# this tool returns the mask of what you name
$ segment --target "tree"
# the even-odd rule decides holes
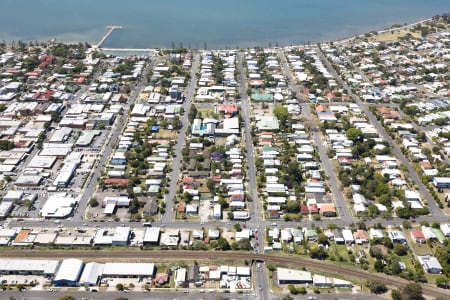
[[[293,284],[289,284],[288,287],[289,292],[294,295],[297,295],[298,293],[297,289]]]
[[[99,204],[96,198],[94,197],[90,199],[89,204],[91,207],[97,207]]]
[[[439,275],[436,279],[436,286],[440,287],[444,287],[445,288],[449,287],[449,279],[444,275]]]
[[[317,238],[317,243],[320,244],[324,245],[328,245],[329,243],[327,236],[323,233],[320,233]]]
[[[14,143],[13,141],[5,140],[0,140],[0,150],[9,150],[13,148],[14,148]]]
[[[206,181],[206,185],[211,193],[214,192],[215,188],[215,182],[211,179],[210,178]]]
[[[117,285],[116,283],[116,289],[119,291],[123,291],[124,289],[124,285],[122,283],[118,283]]]
[[[402,300],[402,296],[401,292],[397,289],[393,289],[391,292],[391,296],[392,300]]]
[[[403,288],[402,293],[403,296],[402,297],[403,300],[421,300],[425,299],[423,296],[422,292],[422,288],[420,284],[415,282],[411,282],[413,283],[409,283]]]
[[[383,272],[384,268],[384,264],[383,264],[382,260],[378,259],[374,262],[374,269],[378,272]]]
[[[393,247],[393,252],[399,256],[403,256],[407,254],[408,253],[408,249],[405,245],[396,243]]]
[[[226,251],[230,249],[230,247],[229,243],[226,238],[220,237],[217,241],[218,246],[222,251]]]
[[[289,120],[289,114],[287,108],[283,106],[279,105],[276,105],[273,110],[273,114],[276,116],[279,121],[280,125],[284,127],[285,123]]]
[[[288,200],[286,203],[285,211],[289,213],[298,213],[299,211],[300,206],[298,201],[294,200]]]
[[[310,249],[310,253],[309,253],[311,258],[313,258],[323,260],[327,258],[328,257],[328,253],[325,248],[326,247],[314,247]]]
[[[382,294],[386,292],[387,290],[386,284],[383,281],[379,280],[367,280],[366,285],[366,287],[368,287],[371,293],[378,294]]]
[[[351,128],[347,130],[346,135],[347,138],[352,141],[355,142],[361,139],[362,135],[362,131],[356,128]]]

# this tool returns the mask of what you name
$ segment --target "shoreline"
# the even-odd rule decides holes
[[[280,46],[261,46],[256,44],[248,47],[244,46],[236,48],[234,47],[228,47],[228,50],[232,50],[242,48],[249,48],[260,47],[269,49],[272,48],[299,47],[305,47],[309,45],[328,43],[330,42],[340,44],[348,42],[359,38],[363,38],[368,32],[376,32],[376,34],[381,34],[389,32],[393,30],[400,30],[411,27],[431,21],[434,17],[428,17],[430,18],[421,19],[412,23],[408,23],[399,27],[393,27],[377,30],[373,30],[358,34],[348,36],[342,39],[330,40],[309,41],[304,43],[292,44],[276,43]],[[32,39],[28,40],[3,40],[7,43],[22,41],[26,43],[34,42],[44,43],[53,39],[55,39],[57,43],[69,44],[80,43],[87,43],[94,47],[103,36],[99,36],[97,41],[91,42],[84,40],[78,40],[70,38],[64,40],[64,35],[60,35],[60,36],[44,38],[40,40],[36,40]],[[123,50],[132,50],[128,52],[149,52],[161,50],[168,50],[173,49],[168,47],[141,47],[143,48],[123,46],[116,47],[107,46],[98,48],[96,49],[100,51],[111,52],[126,52]],[[206,50],[225,50],[226,47],[210,47]],[[191,50],[204,50],[204,49],[192,47],[182,47]],[[73,36],[73,33],[67,33],[67,36]],[[110,37],[109,37],[103,42],[107,42]],[[123,31],[128,28],[123,27]],[[191,43],[185,43],[186,45]]]

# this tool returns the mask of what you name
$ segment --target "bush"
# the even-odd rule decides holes
[[[297,289],[297,292],[300,294],[304,295],[308,292],[307,291],[305,287],[301,287]]]
[[[298,292],[294,285],[293,284],[289,284],[288,287],[289,292],[294,295],[297,295],[298,293]]]

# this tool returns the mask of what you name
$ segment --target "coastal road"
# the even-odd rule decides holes
[[[415,169],[407,158],[403,154],[398,145],[390,136],[385,129],[369,109],[366,105],[362,105],[363,103],[358,96],[353,93],[351,89],[341,78],[325,56],[324,55],[319,47],[316,47],[317,53],[326,67],[347,92],[350,97],[355,100],[365,114],[366,117],[369,121],[376,129],[382,139],[390,143],[393,153],[400,161],[402,165],[407,167],[408,175],[412,180],[414,184],[418,187],[419,193],[424,197],[427,202],[427,206],[431,214],[436,217],[441,217],[445,215],[437,205],[434,199],[419,177]]]
[[[182,159],[182,150],[184,147],[186,135],[189,125],[188,117],[191,104],[195,94],[196,84],[200,58],[198,53],[195,53],[193,63],[191,69],[191,78],[188,86],[186,99],[183,104],[184,113],[181,119],[182,127],[177,135],[174,152],[176,155],[172,161],[172,170],[169,175],[170,181],[168,189],[168,193],[165,198],[166,208],[165,213],[161,219],[161,223],[168,223],[173,221],[174,201],[179,183]]]
[[[338,215],[343,221],[345,223],[352,222],[353,217],[348,208],[341,190],[339,181],[337,177],[337,172],[332,166],[320,134],[320,128],[317,128],[310,111],[309,104],[302,104],[302,113],[310,125],[310,133],[318,150],[320,159],[330,187],[337,209]],[[295,95],[300,92],[297,85],[296,85],[291,72],[285,56],[282,51],[278,51],[277,53],[280,60],[283,72],[287,78],[291,89]]]
[[[56,257],[60,259],[69,258],[75,258],[100,261],[125,260],[129,260],[134,257],[140,261],[149,260],[153,261],[170,260],[201,260],[212,261],[218,259],[228,259],[254,261],[262,261],[269,263],[283,265],[293,268],[304,267],[311,270],[319,270],[332,276],[342,277],[348,280],[353,280],[362,284],[365,280],[376,279],[383,281],[389,286],[393,286],[399,289],[407,285],[410,281],[398,277],[390,276],[380,273],[372,273],[360,269],[343,266],[324,261],[316,260],[306,257],[301,257],[261,254],[254,254],[245,252],[221,251],[179,251],[159,250],[151,251],[129,250],[122,251],[78,250],[71,251],[59,250],[49,250],[45,251],[27,250],[18,251],[12,250],[5,250],[1,252],[3,258],[32,258],[53,259]],[[447,290],[439,289],[432,285],[426,284],[421,284],[423,293],[430,296],[447,298],[448,294]]]

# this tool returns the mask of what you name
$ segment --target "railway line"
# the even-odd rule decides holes
[[[355,269],[337,265],[331,263],[308,258],[283,255],[255,254],[246,252],[196,251],[185,251],[151,250],[147,251],[135,250],[114,251],[94,250],[49,250],[45,251],[37,250],[23,250],[19,251],[9,250],[3,250],[0,254],[3,258],[53,259],[76,258],[90,260],[103,260],[110,261],[123,259],[132,260],[156,260],[160,259],[167,260],[177,260],[181,259],[196,260],[205,260],[226,259],[263,261],[267,263],[271,263],[280,264],[292,267],[303,267],[315,270],[329,274],[335,274],[348,279],[353,279],[362,284],[365,280],[372,279],[377,279],[383,281],[388,285],[398,288],[402,288],[410,282],[401,278],[389,276],[381,273],[371,273],[363,270]],[[444,290],[426,284],[422,284],[423,294],[433,297],[439,297],[448,298],[448,290]]]

